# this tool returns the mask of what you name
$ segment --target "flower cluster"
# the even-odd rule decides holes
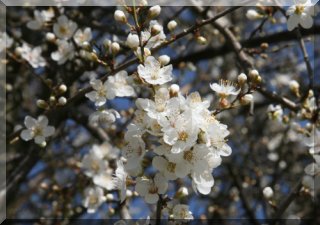
[[[89,152],[82,158],[81,167],[84,171],[84,174],[91,179],[94,186],[87,188],[84,193],[85,197],[83,204],[87,209],[87,213],[94,213],[99,206],[106,201],[104,194],[104,190],[110,191],[110,190],[114,189],[113,179],[113,170],[110,166],[108,162],[117,159],[119,152],[119,148],[112,147],[110,143],[106,142],[101,145],[93,145]],[[119,174],[119,169],[117,169],[116,173]]]

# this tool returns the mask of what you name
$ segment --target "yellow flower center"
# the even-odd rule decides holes
[[[150,186],[149,190],[148,190],[150,194],[156,194],[158,191],[158,189],[154,184]]]
[[[184,131],[180,132],[179,131],[178,138],[178,139],[182,141],[186,141],[188,137],[188,134]]]
[[[172,173],[174,173],[175,172],[176,164],[171,162],[169,162],[167,166],[167,170]]]
[[[295,14],[300,15],[304,12],[305,7],[302,5],[297,5],[295,10]]]
[[[191,162],[193,158],[193,153],[190,149],[189,151],[185,151],[184,154],[183,158],[185,158],[183,159],[189,162]]]

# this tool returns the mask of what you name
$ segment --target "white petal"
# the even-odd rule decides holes
[[[23,140],[28,141],[32,139],[33,138],[33,134],[31,130],[26,130],[28,129],[24,130],[23,130],[20,135],[20,136]]]
[[[96,91],[92,91],[88,93],[86,95],[84,95],[92,101],[96,101],[95,100],[97,96],[97,92]]]
[[[46,127],[48,124],[48,118],[45,116],[39,116],[38,118],[38,122],[42,127]]]
[[[167,159],[166,161],[163,157],[157,156],[155,157],[154,157],[152,162],[153,168],[154,166],[157,170],[161,171],[164,171],[166,167],[167,163]]]
[[[300,23],[303,28],[307,29],[311,28],[313,24],[313,20],[311,16],[304,14],[306,15],[302,15],[301,18]]]
[[[29,129],[33,128],[37,123],[37,121],[33,118],[29,116],[26,116],[24,122],[25,126]]]
[[[296,27],[298,26],[299,20],[299,18],[295,15],[297,14],[294,14],[290,16],[287,21],[287,26],[289,31],[291,31]]]
[[[36,136],[35,139],[35,143],[37,144],[41,144],[45,142],[45,137],[43,136]]]
[[[147,193],[145,197],[145,201],[150,204],[156,204],[159,198],[158,194],[151,194]]]
[[[55,130],[56,129],[52,126],[49,126],[45,128],[43,132],[43,135],[46,137],[52,136],[54,134]]]

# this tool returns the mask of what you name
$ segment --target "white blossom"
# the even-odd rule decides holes
[[[41,46],[35,47],[36,48],[31,48],[28,44],[24,43],[23,43],[22,47],[18,47],[17,50],[23,59],[24,59],[34,68],[43,67],[47,64],[46,63],[45,59],[41,56],[42,50]]]
[[[142,159],[145,154],[145,144],[141,137],[137,136],[130,136],[128,142],[126,145],[123,150],[123,155],[127,160],[126,165],[126,169],[131,170],[139,167]]]
[[[88,187],[90,188],[86,188],[84,192],[85,198],[84,198],[82,203],[85,208],[87,208],[87,212],[90,213],[95,213],[98,208],[106,201],[106,197],[104,195],[103,189],[102,189],[99,187]]]
[[[293,30],[294,28],[298,27],[299,24],[304,28],[308,29],[312,27],[313,23],[313,19],[312,17],[314,14],[314,10],[313,6],[309,5],[308,5],[300,0],[301,3],[299,3],[290,7],[289,8],[286,13],[289,17],[287,21],[287,26],[289,31]]]
[[[220,80],[220,82],[219,84],[217,83],[210,84],[211,89],[217,93],[222,98],[229,97],[227,96],[234,95],[238,95],[240,91],[240,89],[237,89],[232,82],[231,82],[227,80]]]
[[[161,174],[157,173],[153,179],[137,178],[137,182],[135,188],[135,189],[139,194],[140,196],[144,197],[145,201],[150,204],[156,204],[159,199],[159,194],[163,194],[167,191],[168,185],[168,183],[166,179]]]
[[[161,64],[152,56],[150,56],[146,58],[144,65],[140,64],[138,67],[138,72],[140,77],[144,79],[147,83],[154,85],[161,85],[166,83],[172,80],[172,65],[164,66],[166,67],[161,67]]]
[[[37,120],[29,116],[26,116],[24,122],[25,125],[27,129],[23,130],[20,135],[23,140],[28,141],[32,139],[34,139],[35,143],[40,144],[44,144],[47,138],[53,135],[56,129],[52,126],[48,126],[48,120],[46,116],[39,116]]]
[[[57,21],[53,26],[53,30],[55,34],[58,38],[67,40],[71,38],[72,38],[73,35],[77,28],[77,24],[71,20],[68,19],[65,15],[61,15],[57,20]]]
[[[74,47],[72,43],[65,40],[57,40],[58,50],[56,51],[51,53],[51,58],[55,61],[60,65],[64,64],[67,60],[71,60],[74,56]]]
[[[126,97],[135,96],[135,92],[133,87],[129,84],[132,83],[132,79],[129,77],[127,72],[123,70],[124,71],[120,71],[113,76],[109,76],[108,79],[105,84],[106,85],[107,93],[107,97],[108,99],[112,99],[116,97]]]
[[[178,117],[174,123],[169,123],[163,127],[162,131],[164,132],[164,140],[167,144],[172,146],[172,150],[171,148],[172,153],[179,153],[191,147],[195,144],[198,137],[198,130],[190,120],[191,115],[187,112],[183,114],[182,114]]]
[[[89,153],[84,156],[81,164],[85,174],[93,180],[93,183],[99,186],[108,190],[110,190],[113,188],[112,181],[112,171],[107,160],[104,159],[104,155],[101,151],[101,149],[97,146],[93,146]]]
[[[193,220],[193,217],[188,205],[180,204],[176,205],[175,205],[173,209],[173,218],[177,220],[181,220],[181,222],[186,222],[190,220]]]
[[[76,32],[73,37],[74,39],[74,40],[78,46],[82,46],[86,43],[90,42],[92,38],[92,32],[90,27],[86,27],[88,28],[82,29],[84,30],[78,29]]]
[[[32,20],[27,23],[27,27],[30,29],[34,30],[38,30],[42,28],[47,22],[51,21],[54,16],[54,12],[52,8],[51,8],[47,10],[40,10],[42,11],[36,10],[34,12],[34,20]]]
[[[126,182],[127,176],[128,176],[123,164],[122,160],[118,160],[117,163],[117,168],[115,172],[115,175],[113,179],[113,186],[114,188],[119,190],[120,192],[120,201],[121,203],[125,200],[126,196]]]
[[[89,121],[91,125],[97,126],[101,125],[101,126],[105,125],[109,125],[113,123],[118,119],[120,118],[120,114],[115,110],[114,109],[110,109],[108,110],[104,110],[100,111],[100,110],[91,114],[89,117]]]

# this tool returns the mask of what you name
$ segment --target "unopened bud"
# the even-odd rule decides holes
[[[177,194],[177,197],[181,198],[185,197],[189,195],[188,189],[185,187],[180,187],[179,190],[178,189],[176,196]]]
[[[47,144],[46,141],[44,141],[40,144],[38,145],[43,148],[46,147]]]
[[[220,107],[224,109],[229,107],[229,103],[227,99],[225,98],[221,98],[219,103]]]
[[[64,97],[60,97],[58,100],[58,104],[62,106],[65,105],[66,105],[67,101],[68,100]]]
[[[268,199],[272,198],[274,193],[273,192],[272,188],[270,187],[265,187],[263,190],[263,194],[266,199]]]
[[[162,66],[167,65],[170,61],[170,57],[167,55],[161,55],[158,59],[158,60]]]
[[[39,108],[43,109],[47,109],[49,106],[47,102],[41,99],[39,99],[39,101],[38,99],[36,103]]]
[[[170,87],[169,92],[171,97],[175,97],[178,96],[180,89],[179,85],[175,84],[172,84]]]
[[[46,40],[50,42],[54,42],[56,38],[55,34],[50,32],[46,33]]]
[[[177,26],[177,22],[175,20],[171,20],[168,24],[167,26],[168,30],[172,32],[174,29],[175,31],[175,29]]]
[[[112,42],[108,39],[105,39],[103,42],[104,47],[107,49],[109,49],[110,46]]]
[[[122,23],[126,23],[127,21],[127,20],[126,16],[124,12],[120,10],[116,10],[114,14],[114,16],[115,20]]]
[[[152,6],[149,10],[148,17],[151,19],[156,17],[160,15],[161,9],[162,8],[158,5],[154,5],[156,6]]]
[[[269,44],[265,42],[260,45],[261,49],[266,50],[269,46]]]
[[[256,80],[259,75],[259,72],[256,70],[251,70],[249,73],[249,75],[250,79],[255,80]]]
[[[56,101],[56,100],[55,96],[50,96],[49,100],[51,104],[52,103],[55,103]]]
[[[202,45],[206,45],[207,43],[207,39],[206,38],[202,36],[198,36],[196,39],[197,42]]]
[[[151,35],[154,36],[158,35],[162,30],[162,27],[160,25],[156,24],[152,26],[151,29]]]
[[[114,198],[113,194],[109,193],[106,195],[106,199],[109,201],[115,200],[114,199]]]
[[[132,34],[130,33],[127,38],[127,39],[126,43],[128,47],[134,49],[138,47],[139,45],[139,39],[138,35],[134,34]]]
[[[263,17],[263,15],[259,14],[256,10],[252,9],[248,10],[246,13],[246,17],[250,20],[255,20]]]
[[[113,54],[116,55],[120,50],[120,46],[117,42],[113,42],[111,45],[111,49]]]
[[[87,41],[86,41],[82,43],[81,47],[86,50],[89,51],[93,50],[92,49],[92,48],[89,42]]]
[[[295,93],[298,93],[299,91],[300,86],[298,82],[294,80],[292,80],[291,82],[290,80],[289,86],[291,91]]]
[[[241,86],[245,84],[247,82],[247,78],[246,74],[242,73],[238,76],[237,80],[238,79],[239,86],[240,84]]]
[[[67,86],[65,84],[61,84],[58,89],[59,93],[62,94],[66,92],[67,90]]]
[[[242,105],[246,105],[251,103],[253,100],[253,95],[251,94],[248,94],[244,95],[242,98],[241,96],[240,102]]]

